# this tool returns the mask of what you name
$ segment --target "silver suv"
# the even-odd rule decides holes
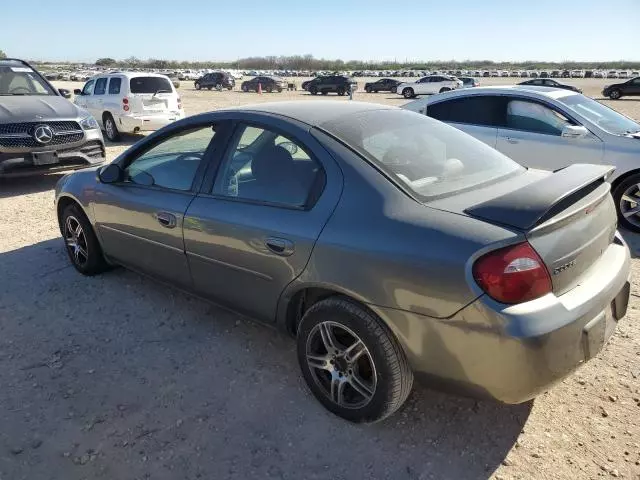
[[[48,81],[26,62],[16,59],[0,59],[0,177],[19,176],[63,170],[75,169],[100,164],[105,161],[105,149],[102,134],[96,121],[87,111],[76,106],[69,101],[70,92],[64,89],[56,90]]]

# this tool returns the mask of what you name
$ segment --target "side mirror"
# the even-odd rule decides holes
[[[82,90],[80,89],[74,89],[74,95],[82,95]]]
[[[575,125],[565,125],[562,130],[561,135],[562,137],[567,138],[577,139],[586,137],[589,133],[586,127],[579,125],[573,126]]]
[[[69,90],[60,88],[58,91],[63,97],[67,99],[71,98],[71,93]]]
[[[122,181],[123,175],[123,171],[121,167],[117,164],[111,163],[101,168],[98,172],[98,177],[101,183],[109,184],[118,182]]]

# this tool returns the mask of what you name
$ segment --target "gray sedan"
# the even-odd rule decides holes
[[[606,180],[611,167],[576,164],[554,173],[526,169],[483,143],[434,119],[396,108],[363,103],[326,101],[272,103],[199,115],[178,121],[138,142],[109,165],[63,176],[56,188],[57,215],[70,260],[80,273],[93,276],[115,265],[126,266],[281,329],[296,337],[299,364],[308,386],[321,403],[332,412],[354,422],[378,421],[396,411],[408,396],[415,376],[440,387],[515,404],[538,395],[599,352],[626,311],[629,293],[629,250],[616,231],[615,209]]]

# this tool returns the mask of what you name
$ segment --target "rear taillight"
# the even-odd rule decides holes
[[[181,98],[179,97],[177,97],[177,105],[179,110],[182,109]]]
[[[540,297],[552,291],[552,285],[549,273],[540,257],[527,241],[487,253],[476,261],[473,267],[473,277],[480,287],[492,298],[502,303],[513,304],[524,302]]]
[[[126,97],[125,96],[122,100],[123,105],[122,107],[124,111],[129,111],[129,99]]]

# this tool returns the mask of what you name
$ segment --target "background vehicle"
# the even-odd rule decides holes
[[[170,79],[166,75],[138,72],[114,72],[97,76],[89,80],[82,89],[75,90],[75,103],[92,114],[104,130],[107,138],[111,141],[117,141],[120,137],[120,133],[134,133],[155,130],[184,117],[181,100]]]
[[[228,73],[222,72],[211,72],[213,73],[208,73],[198,79],[194,83],[194,87],[198,90],[206,87],[209,91],[213,88],[219,88],[223,89],[232,90],[235,86],[235,80]]]
[[[324,95],[331,93],[336,93],[341,96],[347,94],[350,88],[354,90],[357,89],[357,82],[349,77],[341,75],[330,75],[326,76],[320,76],[308,81],[302,83],[302,88],[313,95],[320,93]]]
[[[623,96],[640,96],[640,77],[636,77],[624,82],[605,86],[602,92],[604,96],[615,100],[620,98]]]
[[[0,177],[18,176],[86,167],[103,163],[105,159],[105,151],[102,135],[96,121],[87,111],[77,107],[65,98],[70,96],[70,91],[63,89],[57,90],[27,62],[17,59],[0,59]]]
[[[605,179],[611,167],[578,164],[556,173],[527,170],[482,143],[440,122],[392,107],[351,102],[276,102],[255,107],[215,112],[188,118],[144,139],[97,173],[89,170],[63,178],[56,187],[56,208],[69,259],[78,271],[88,276],[102,272],[111,263],[122,264],[215,300],[295,335],[301,372],[314,396],[330,411],[354,422],[375,422],[395,412],[409,395],[414,373],[512,404],[530,399],[598,353],[626,311],[629,294],[630,251],[615,230],[614,208]],[[195,180],[212,163],[220,166],[208,181]],[[394,290],[379,288],[393,280]]]
[[[463,82],[460,80],[454,77],[442,75],[431,75],[422,78],[414,83],[401,83],[396,88],[396,92],[406,98],[412,98],[418,95],[440,93],[463,87]]]
[[[279,77],[263,76],[256,76],[256,77],[241,84],[242,91],[246,92],[253,91],[257,92],[260,84],[262,91],[269,93],[276,91],[278,93],[287,88],[286,81]]]
[[[615,171],[609,179],[620,223],[631,230],[640,231],[640,167],[637,162],[640,157],[640,124],[624,116],[592,99],[568,90],[529,86],[483,87],[451,92],[406,104],[403,108],[419,112],[448,123],[486,143],[526,167],[556,171],[575,163],[590,163],[616,166]]]
[[[546,78],[540,78],[538,79],[529,80],[524,82],[520,82],[518,85],[540,86],[565,89],[577,92],[582,94],[582,90],[574,86],[569,85],[560,83],[552,79]]]
[[[389,78],[383,78],[375,82],[370,82],[365,84],[364,89],[367,93],[377,93],[380,91],[388,91],[392,93],[396,93],[396,88],[401,82],[397,80]]]
[[[480,82],[475,79],[476,78],[470,77],[458,77],[459,80],[463,82],[463,84],[462,88],[469,88],[476,87],[480,85]]]

